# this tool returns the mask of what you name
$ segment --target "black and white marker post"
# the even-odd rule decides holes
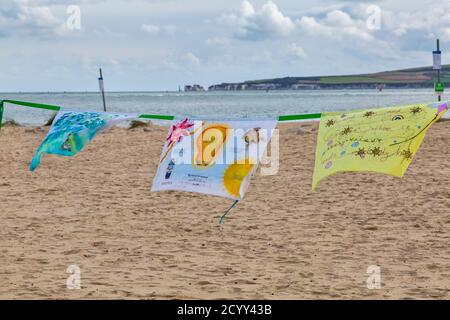
[[[107,111],[106,106],[105,94],[104,89],[104,84],[102,72],[102,70],[101,68],[99,69],[100,75],[99,79],[98,77],[99,84],[99,88],[102,94],[103,104],[103,108],[105,112]]]
[[[438,102],[442,101],[442,96],[444,92],[444,83],[441,82],[440,73],[442,67],[441,62],[441,58],[440,43],[438,38],[437,41],[437,48],[433,53],[433,70],[437,70],[437,81],[434,86],[436,92],[438,96]]]

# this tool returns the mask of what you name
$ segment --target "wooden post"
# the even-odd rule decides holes
[[[101,68],[99,69],[100,75],[99,79],[98,77],[99,83],[99,87],[102,94],[103,106],[103,108],[105,112],[107,111],[106,106],[105,94],[104,89],[104,84],[103,79],[102,70]]]

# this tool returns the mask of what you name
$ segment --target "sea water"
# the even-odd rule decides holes
[[[150,114],[185,116],[200,118],[269,118],[284,115],[311,113],[318,113],[326,111],[340,111],[358,109],[436,102],[437,98],[432,89],[408,89],[396,90],[386,89],[381,92],[374,90],[331,90],[263,91],[191,92],[110,92],[106,93],[107,110],[114,112],[136,112]],[[88,92],[86,93],[0,93],[0,99],[18,100],[56,105],[66,108],[78,110],[103,110],[101,94]],[[5,120],[13,120],[24,125],[41,125],[47,122],[52,115],[52,111],[29,108],[7,104],[4,116]]]

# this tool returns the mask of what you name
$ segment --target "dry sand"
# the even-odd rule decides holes
[[[376,174],[338,174],[324,181],[316,193],[310,192],[317,128],[315,123],[280,125],[280,170],[277,176],[257,176],[253,181],[244,200],[221,227],[217,219],[231,201],[222,198],[179,192],[151,193],[150,189],[167,128],[155,126],[130,130],[115,128],[100,135],[75,158],[47,156],[35,174],[28,171],[28,164],[48,128],[3,127],[0,132],[0,299],[23,298],[107,298],[157,299],[166,298],[336,299],[409,298],[450,298],[450,168],[449,164],[450,122],[443,121],[436,124],[430,131],[404,179]],[[81,290],[66,289],[67,268],[72,263],[81,267]],[[366,286],[368,265],[381,266],[381,290],[369,290]],[[298,133],[298,127],[311,129],[313,133]]]

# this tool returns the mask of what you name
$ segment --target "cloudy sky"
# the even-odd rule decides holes
[[[431,52],[436,37],[440,38],[444,50],[443,63],[450,63],[450,0],[376,0],[367,2],[354,0],[341,1],[331,0],[139,0],[0,0],[0,91],[97,91],[96,79],[99,66],[103,67],[108,90],[176,90],[180,84],[200,83],[205,86],[218,83],[287,76],[306,76],[371,72],[409,67],[431,65]],[[76,9],[73,5],[80,7],[80,29],[77,25]]]

